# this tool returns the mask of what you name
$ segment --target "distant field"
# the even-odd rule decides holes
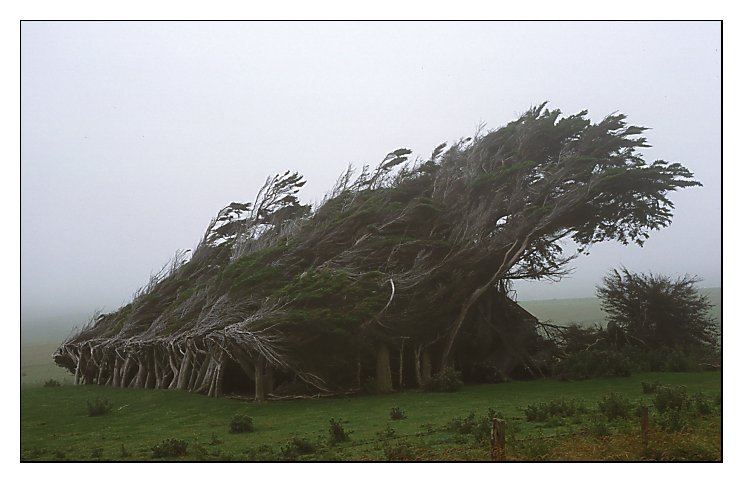
[[[172,437],[187,442],[187,453],[175,460],[379,460],[396,459],[441,460],[488,460],[489,424],[485,418],[490,407],[507,420],[507,450],[509,459],[523,460],[648,459],[718,460],[721,456],[720,407],[714,402],[721,390],[720,372],[662,373],[638,374],[630,377],[571,382],[548,380],[469,386],[457,393],[424,393],[413,390],[395,394],[258,403],[224,398],[216,399],[180,391],[129,389],[93,386],[26,387],[21,390],[21,459],[30,461],[85,460],[153,460],[152,446]],[[689,394],[701,394],[711,407],[711,414],[689,419],[693,424],[680,433],[669,433],[658,430],[662,416],[653,409],[652,395],[642,394],[641,381],[687,386]],[[650,405],[652,429],[649,446],[642,446],[638,421],[632,412],[625,418],[608,422],[599,414],[597,402],[611,392],[623,395],[634,404]],[[560,399],[582,401],[588,412],[542,422],[526,421],[524,410],[528,405]],[[341,421],[345,429],[351,431],[350,441],[334,445],[328,442],[330,417]],[[252,417],[256,432],[237,434],[229,433],[230,419],[238,413]],[[113,412],[97,417],[88,417],[85,403],[99,398],[111,401]],[[295,438],[310,444],[306,454],[296,454],[290,442]],[[390,420],[390,409],[398,406],[407,417],[401,420]],[[475,425],[484,422],[484,439],[478,439]]]
[[[526,301],[518,302],[524,308],[543,321],[551,320],[554,324],[563,325],[574,323],[580,325],[591,325],[596,324],[605,325],[607,315],[601,310],[599,300],[595,297],[588,298],[561,299]],[[713,306],[710,313],[719,325],[721,321],[721,287],[701,289],[709,298],[710,302]]]

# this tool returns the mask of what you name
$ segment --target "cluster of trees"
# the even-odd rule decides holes
[[[665,275],[634,273],[624,268],[612,270],[605,278],[596,293],[607,316],[607,326],[581,327],[574,325],[567,328],[560,328],[556,338],[561,348],[555,373],[559,376],[573,378],[628,375],[636,371],[681,371],[720,367],[720,329],[710,312],[712,306],[707,297],[696,288],[697,278],[687,275],[675,279]]]
[[[643,128],[626,124],[625,116],[618,113],[592,124],[585,111],[568,117],[541,104],[500,129],[436,148],[428,159],[409,160],[410,151],[402,148],[389,154],[376,168],[347,169],[319,208],[312,210],[295,196],[304,183],[300,174],[287,172],[268,179],[253,203],[231,203],[214,218],[190,260],[176,263],[154,278],[131,302],[114,313],[103,315],[60,347],[54,360],[75,372],[80,381],[127,386],[182,388],[217,396],[239,378],[249,379],[259,398],[279,385],[300,383],[324,389],[360,386],[370,377],[381,392],[403,385],[425,384],[434,372],[454,365],[469,374],[522,372],[539,374],[555,346],[540,335],[538,322],[509,299],[509,284],[516,279],[560,278],[574,254],[563,254],[562,240],[573,239],[582,251],[593,243],[607,240],[642,244],[651,231],[669,225],[673,211],[668,192],[699,184],[682,165],[663,161],[645,162],[637,150],[647,146]]]

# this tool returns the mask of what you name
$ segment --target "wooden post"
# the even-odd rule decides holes
[[[640,408],[640,420],[642,436],[643,446],[647,447],[648,441],[648,409],[645,405]]]
[[[493,422],[491,436],[491,460],[496,461],[503,461],[505,458],[505,421],[494,417]]]

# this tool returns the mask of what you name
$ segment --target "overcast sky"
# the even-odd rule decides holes
[[[437,144],[473,134],[480,122],[495,129],[542,100],[570,115],[585,108],[596,121],[617,110],[628,115],[631,123],[651,127],[645,158],[681,162],[705,185],[670,195],[676,206],[674,225],[653,235],[643,248],[604,242],[573,263],[574,274],[558,283],[518,283],[518,299],[588,297],[609,269],[623,264],[633,270],[674,275],[697,274],[707,287],[721,286],[721,68],[719,23],[557,23],[116,23],[26,22],[22,24],[21,290],[23,319],[117,308],[179,249],[194,248],[213,214],[231,201],[250,201],[269,174],[297,169],[308,181],[301,194],[305,201],[320,200],[347,164],[376,164],[391,150],[406,146],[425,158]]]

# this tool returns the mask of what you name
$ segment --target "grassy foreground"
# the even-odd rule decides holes
[[[469,386],[456,393],[423,393],[409,390],[398,394],[257,403],[232,399],[215,399],[178,391],[123,389],[93,386],[44,387],[24,385],[21,392],[21,459],[27,461],[94,460],[154,460],[153,446],[169,438],[181,440],[187,444],[185,456],[166,456],[158,460],[470,460],[489,460],[487,413],[490,408],[507,420],[506,458],[516,460],[721,460],[721,409],[717,402],[721,387],[720,372],[696,373],[647,373],[629,377],[570,382],[548,380]],[[643,394],[642,382],[659,382],[666,385],[685,385],[689,394],[699,394],[709,402],[711,410],[704,414],[689,414],[669,430],[668,418],[653,408],[653,394]],[[633,405],[646,404],[650,409],[649,443],[643,445],[638,418],[634,414],[609,421],[598,409],[598,401],[611,392],[625,396]],[[527,421],[524,410],[530,405],[562,399],[581,402],[587,410],[567,417],[551,417],[543,422]],[[254,432],[230,433],[230,419],[239,413],[253,418]],[[329,442],[329,419],[340,420],[351,439],[335,444]],[[90,418],[85,404],[97,399],[109,400],[113,408],[110,413]],[[406,418],[392,421],[390,411],[399,406]]]

